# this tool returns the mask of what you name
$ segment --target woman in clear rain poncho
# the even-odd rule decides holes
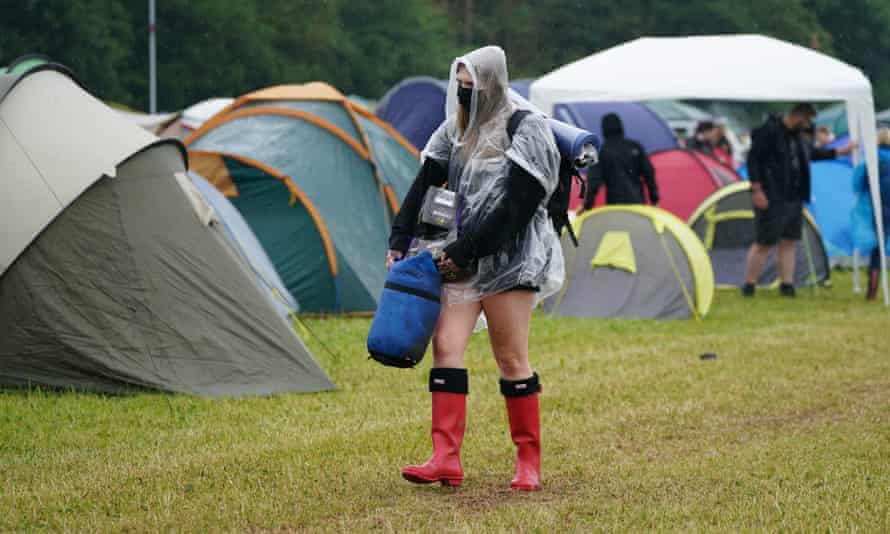
[[[459,486],[464,476],[459,456],[465,425],[468,378],[463,355],[481,312],[487,319],[490,341],[501,374],[500,389],[505,398],[512,440],[517,445],[516,472],[511,488],[534,491],[540,487],[540,453],[539,378],[529,365],[528,340],[533,305],[561,288],[564,272],[559,242],[544,206],[558,185],[559,153],[545,117],[534,112],[525,116],[510,139],[507,128],[515,108],[508,95],[506,59],[502,48],[490,45],[456,59],[452,66],[446,102],[446,120],[433,134],[422,154],[422,167],[393,224],[388,265],[406,255],[418,230],[418,216],[426,191],[432,186],[445,186],[458,194],[457,232],[438,257],[438,266],[447,281],[450,275],[460,275],[461,282],[443,284],[443,308],[433,339],[434,364],[428,381],[432,397],[432,457],[424,465],[404,467],[403,477],[412,482]]]

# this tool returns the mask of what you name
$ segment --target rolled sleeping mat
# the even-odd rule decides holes
[[[598,136],[590,132],[564,122],[548,117],[547,119],[556,141],[562,159],[571,162],[578,168],[585,167],[596,162],[598,158],[598,152],[601,147],[601,142]],[[543,114],[540,109],[514,90],[509,88],[509,95],[513,103],[520,109],[524,109]]]
[[[384,365],[405,368],[413,367],[421,361],[427,349],[440,314],[441,276],[430,252],[424,252],[416,256],[396,262],[389,271],[384,285],[384,289],[368,335],[367,346],[370,357]]]
[[[548,118],[548,122],[552,131],[562,158],[571,162],[577,167],[583,167],[596,162],[598,151],[601,145],[600,139],[597,135],[556,119]]]

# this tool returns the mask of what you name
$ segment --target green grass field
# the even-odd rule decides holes
[[[425,390],[429,360],[416,370],[387,369],[365,359],[364,340],[369,322],[363,319],[311,320],[308,325],[341,355],[328,356],[314,340],[309,343],[340,389],[334,393],[226,400],[148,393],[125,397],[35,391],[0,391],[0,531],[37,530],[104,531],[541,531],[705,531],[890,532],[890,312],[850,292],[851,277],[840,274],[831,290],[805,291],[793,302],[765,292],[746,302],[734,292],[719,292],[712,314],[702,323],[533,319],[532,356],[543,382],[544,490],[530,495],[509,492],[513,451],[486,335],[476,335],[468,354],[471,393],[464,451],[465,483],[459,490],[407,484],[398,475],[402,464],[426,460],[429,450],[429,397]],[[702,352],[717,352],[717,360],[699,360]]]

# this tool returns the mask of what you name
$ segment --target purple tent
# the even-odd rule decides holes
[[[624,125],[626,136],[639,142],[648,153],[678,148],[678,144],[675,136],[668,125],[657,115],[644,104],[633,102],[579,102],[566,104],[557,104],[554,108],[554,118],[599,135],[602,139],[601,123],[602,117],[609,113],[616,113],[621,119]]]
[[[412,77],[402,81],[390,89],[381,99],[376,110],[377,116],[390,124],[421,151],[431,135],[444,119],[444,112],[447,86],[447,82],[430,77]],[[519,79],[512,82],[511,87],[514,91],[527,99],[532,79]]]
[[[431,135],[444,120],[447,83],[431,77],[415,77],[405,79],[390,89],[382,98],[376,110],[377,116],[389,123],[416,147],[420,150],[424,148]]]

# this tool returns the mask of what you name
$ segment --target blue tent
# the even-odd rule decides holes
[[[812,198],[808,208],[815,218],[819,227],[828,257],[852,257],[853,245],[851,227],[851,216],[856,200],[852,185],[852,167],[848,161],[839,159],[837,160],[816,161],[811,164],[812,190]]]
[[[447,82],[430,77],[416,77],[403,80],[388,91],[381,99],[376,110],[376,115],[393,126],[419,150],[423,149],[433,132],[444,120]]]
[[[214,211],[219,225],[232,248],[249,267],[254,274],[254,279],[279,312],[286,317],[299,309],[297,302],[287,289],[261,244],[241,214],[229,200],[213,185],[197,173],[189,171],[189,177],[205,201]]]
[[[602,117],[609,113],[616,113],[621,119],[624,124],[626,136],[639,142],[648,153],[678,148],[678,144],[675,136],[667,124],[646,105],[633,102],[578,102],[567,104],[557,104],[554,108],[554,118],[568,123],[602,136],[601,125]]]
[[[428,76],[404,79],[386,93],[377,105],[377,116],[389,123],[414,145],[418,150],[422,150],[433,133],[445,119],[445,101],[448,83]],[[637,138],[649,152],[666,148],[677,148],[677,142],[667,125],[645,107],[639,104],[617,104],[617,106],[631,106],[633,111],[620,113],[622,120],[626,115],[625,129],[639,134]],[[594,133],[600,132],[600,116],[594,117],[595,126],[588,127],[574,121],[571,117],[576,117],[581,121],[588,119],[586,104],[571,104],[570,108],[576,115],[567,114],[567,118],[553,117]],[[526,99],[533,79],[519,79],[509,83],[514,92]],[[644,140],[653,140],[647,144]],[[649,132],[650,128],[657,131]],[[591,104],[595,107],[600,104]],[[670,139],[669,145],[666,139]]]

